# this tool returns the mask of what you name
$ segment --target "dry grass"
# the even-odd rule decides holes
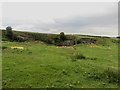
[[[62,46],[58,46],[55,48],[70,48],[74,50],[74,48],[72,47]]]

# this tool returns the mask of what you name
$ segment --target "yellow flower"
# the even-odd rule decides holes
[[[11,49],[24,49],[24,47],[11,47]]]

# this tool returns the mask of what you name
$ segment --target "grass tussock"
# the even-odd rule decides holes
[[[75,52],[72,57],[72,60],[75,61],[82,59],[85,60],[85,59],[92,60],[97,60],[97,58],[95,57],[88,57],[83,54],[80,52]]]
[[[97,81],[105,81],[107,83],[118,83],[118,79],[120,78],[118,75],[118,72],[117,71],[112,69],[113,68],[108,68],[106,69],[102,72],[95,71],[91,73],[85,74],[87,77],[88,78],[92,78]]]
[[[120,78],[118,74],[118,71],[114,70],[111,68],[107,68],[104,72],[105,77],[109,83],[114,83],[114,82],[118,83],[118,78]]]
[[[80,59],[86,59],[86,58],[81,52],[77,52],[73,54],[72,59],[74,61],[76,61]]]
[[[3,46],[2,47],[3,50],[8,48],[9,47]]]
[[[87,44],[83,44],[75,45],[76,50],[66,49],[59,49],[54,45],[47,44],[45,43],[41,43],[41,41],[18,42],[14,42],[2,41],[2,45],[8,47],[8,48],[2,51],[2,67],[2,75],[2,87],[5,88],[57,88],[117,88],[118,86],[118,79],[119,77],[117,73],[118,61],[118,45],[119,44],[110,42],[109,46],[106,45],[108,44],[103,43],[106,46],[102,46],[102,42],[96,42],[96,45],[100,46],[102,48],[92,48]],[[10,47],[12,47],[15,46],[23,47],[26,49],[10,49]],[[116,38],[110,38],[110,40],[114,40]],[[108,64],[110,68],[105,68]],[[110,49],[103,49],[105,48],[112,48]],[[81,36],[78,36],[78,38],[81,38]],[[82,38],[86,38],[84,37],[82,35]],[[20,83],[15,83],[18,82]]]

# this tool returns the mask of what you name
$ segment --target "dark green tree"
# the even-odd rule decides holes
[[[13,37],[12,27],[11,26],[7,26],[9,27],[6,27],[6,35],[10,38],[12,39]]]
[[[65,36],[64,32],[61,32],[60,35],[60,40],[63,41],[66,39]]]

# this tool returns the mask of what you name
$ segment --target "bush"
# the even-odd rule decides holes
[[[75,56],[76,59],[85,59],[86,58],[83,54],[79,53],[76,53]]]
[[[86,59],[86,57],[82,54],[79,52],[77,52],[73,54],[72,60],[75,61],[79,59]]]
[[[89,58],[92,60],[97,60],[97,58]]]
[[[15,35],[14,33],[13,41],[22,42],[26,41],[25,40],[24,37],[23,37],[19,35]]]

